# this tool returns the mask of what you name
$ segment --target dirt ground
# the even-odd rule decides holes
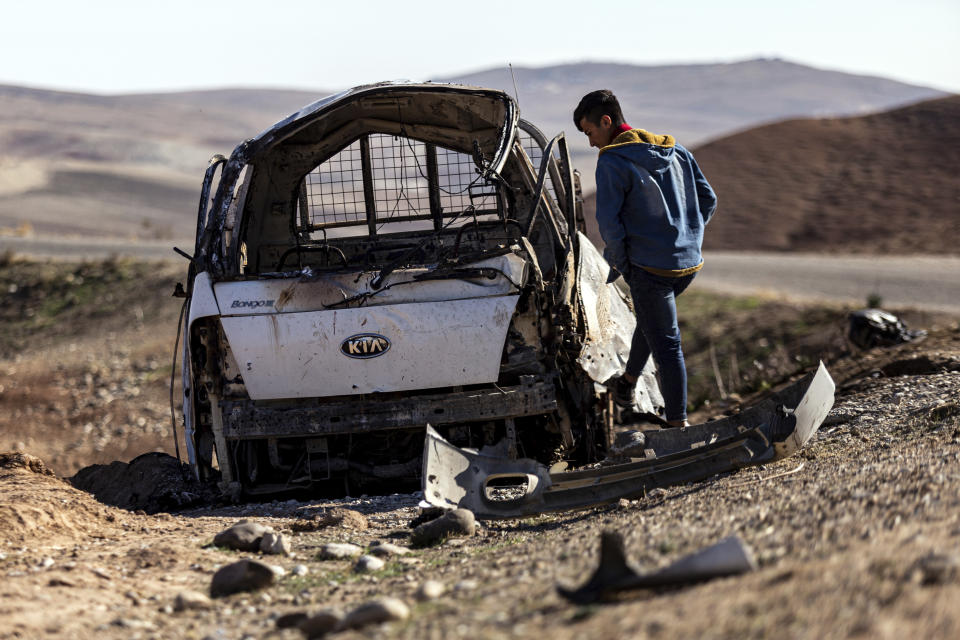
[[[960,326],[954,318],[918,316],[910,327],[933,327],[926,341],[894,348],[849,353],[826,328],[842,318],[840,311],[802,311],[791,343],[782,324],[761,332],[757,363],[788,360],[796,373],[805,367],[814,335],[823,334],[837,388],[836,405],[809,446],[791,459],[585,511],[479,524],[478,533],[388,559],[384,569],[355,573],[352,560],[322,560],[319,547],[329,542],[409,544],[409,522],[418,515],[419,494],[214,506],[150,515],[109,507],[61,479],[87,464],[130,459],[145,451],[172,449],[166,401],[170,343],[178,309],[175,302],[136,322],[114,325],[102,318],[103,334],[84,330],[58,341],[36,328],[19,327],[37,348],[17,350],[0,361],[0,450],[20,449],[0,456],[0,638],[301,638],[301,632],[276,626],[282,615],[334,607],[346,610],[379,596],[399,597],[411,608],[408,619],[335,634],[334,638],[501,638],[550,636],[556,638],[960,638],[960,373]],[[731,535],[739,535],[752,549],[760,566],[757,572],[680,589],[636,592],[612,604],[572,605],[557,594],[556,584],[577,585],[587,579],[596,563],[601,530],[622,532],[631,560],[649,570]],[[175,596],[186,590],[207,592],[216,569],[245,557],[284,567],[285,574],[264,590],[217,598],[209,609],[174,611]],[[210,546],[215,534],[244,518],[271,526],[289,538],[294,556],[268,556]],[[715,352],[742,350],[735,324],[754,302],[732,301],[713,311],[730,329],[714,336]],[[324,527],[305,517],[340,507],[366,517]],[[441,582],[447,591],[436,599],[418,603],[413,594],[427,579]],[[773,383],[752,366],[754,394]],[[735,398],[700,407],[703,413],[722,410]]]

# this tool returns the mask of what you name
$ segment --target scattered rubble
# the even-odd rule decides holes
[[[328,527],[336,527],[356,531],[365,531],[369,525],[366,516],[354,510],[336,507],[320,510],[315,507],[306,507],[298,510],[295,515],[299,519],[293,526],[295,531],[310,531]]]
[[[403,556],[410,553],[410,549],[390,543],[382,542],[378,541],[371,545],[370,553],[379,557]]]
[[[336,559],[353,558],[362,554],[363,549],[356,545],[348,543],[327,543],[322,546],[319,551],[319,557],[323,559]]]
[[[340,628],[344,622],[344,615],[339,609],[333,608],[326,608],[301,621],[298,626],[301,632],[309,639],[320,638],[329,633]]]
[[[291,555],[291,551],[289,542],[285,536],[281,533],[277,533],[273,531],[267,531],[263,536],[260,542],[259,547],[260,551],[267,554],[280,555]]]
[[[473,536],[476,530],[475,519],[473,513],[466,509],[454,509],[431,521],[418,525],[411,534],[411,543],[415,546],[429,546],[452,536]]]
[[[274,583],[277,577],[277,573],[272,566],[263,563],[255,560],[244,559],[225,566],[218,570],[213,576],[210,587],[211,597],[220,597],[243,591],[252,591],[266,587]]]
[[[194,591],[183,591],[178,593],[174,601],[173,610],[177,612],[192,610],[205,610],[213,607],[213,602],[208,596],[202,593]]]
[[[261,524],[246,520],[242,520],[217,534],[213,540],[213,545],[243,551],[254,551],[260,548],[262,539],[269,529]]]
[[[380,597],[357,607],[349,612],[343,620],[341,627],[347,629],[364,627],[372,624],[407,619],[410,614],[409,607],[401,600],[391,597]]]

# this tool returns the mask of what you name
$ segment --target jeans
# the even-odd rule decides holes
[[[686,420],[687,380],[675,300],[692,282],[696,274],[675,278],[656,275],[633,265],[627,279],[633,300],[637,323],[626,368],[627,374],[638,378],[651,353],[658,368],[665,406],[665,418],[669,421]]]

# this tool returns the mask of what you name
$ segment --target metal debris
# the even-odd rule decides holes
[[[626,498],[640,497],[653,488],[694,481],[747,466],[771,462],[791,455],[802,447],[815,433],[833,405],[834,383],[822,362],[818,370],[738,415],[687,427],[645,432],[644,456],[625,463],[604,465],[596,468],[550,473],[547,467],[532,459],[510,459],[452,445],[429,427],[425,444],[423,479],[425,500],[436,507],[469,509],[479,518],[522,517],[544,512],[583,508]],[[504,485],[510,487],[513,492],[503,492]]]
[[[558,585],[557,590],[565,598],[575,603],[584,604],[612,599],[622,592],[641,589],[652,589],[683,586],[729,576],[742,574],[756,570],[757,565],[751,551],[739,537],[730,537],[702,550],[682,558],[662,569],[645,575],[627,558],[623,536],[618,532],[606,531],[601,534],[600,560],[597,569],[588,581],[576,589],[571,589]]]

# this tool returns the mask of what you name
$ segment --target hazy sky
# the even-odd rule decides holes
[[[501,65],[539,66],[588,60],[648,64],[733,61],[758,57],[779,57],[816,67],[877,75],[960,93],[960,0],[809,0],[786,4],[769,0],[690,0],[675,2],[485,0],[481,2],[432,1],[338,1],[171,0],[143,3],[132,0],[31,0],[6,3],[0,27],[0,83],[111,93],[231,86],[263,86],[314,89],[336,89],[384,79],[426,80]]]

